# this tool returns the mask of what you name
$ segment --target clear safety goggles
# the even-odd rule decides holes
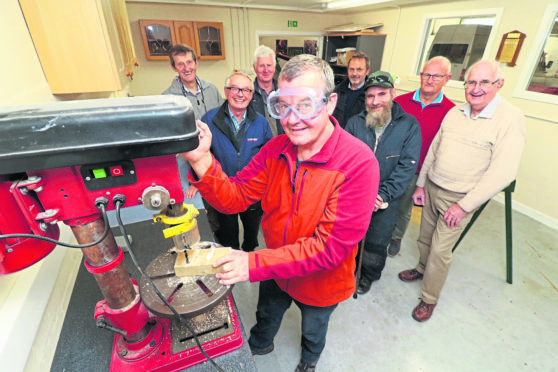
[[[297,117],[303,120],[307,120],[315,118],[321,111],[329,99],[324,96],[317,98],[318,96],[314,90],[307,88],[301,88],[299,89],[290,89],[273,91],[268,97],[267,103],[269,112],[272,117],[276,119],[282,119],[288,116],[291,111],[294,112]]]

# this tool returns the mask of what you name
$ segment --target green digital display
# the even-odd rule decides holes
[[[107,177],[107,173],[106,173],[105,169],[101,168],[97,169],[92,169],[93,177],[96,179],[102,178],[106,178]]]

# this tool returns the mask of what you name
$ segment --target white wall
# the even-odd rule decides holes
[[[199,61],[197,74],[202,78],[210,81],[221,89],[227,76],[235,69],[241,70],[248,73],[252,73],[252,59],[253,53],[258,44],[257,35],[260,31],[265,34],[320,33],[328,27],[345,22],[346,16],[312,13],[303,13],[288,11],[277,11],[189,5],[171,4],[155,4],[126,2],[131,26],[132,36],[139,63],[139,67],[130,86],[132,95],[146,95],[159,94],[169,86],[176,73],[172,70],[168,61],[150,61],[146,60],[138,23],[138,19],[148,19],[223,22],[226,59],[214,61]],[[288,20],[298,20],[298,28],[288,28]]]
[[[554,171],[556,159],[558,159],[558,118],[555,104],[540,102],[515,97],[514,93],[524,69],[530,69],[529,57],[540,52],[534,38],[541,26],[540,21],[546,14],[547,8],[550,4],[556,4],[556,0],[540,0],[527,3],[522,0],[503,0],[481,1],[475,0],[410,6],[399,9],[395,8],[352,14],[355,23],[369,23],[382,22],[385,26],[379,31],[387,34],[382,69],[399,75],[402,79],[397,88],[401,92],[414,90],[421,84],[414,71],[421,41],[422,33],[426,18],[434,15],[463,14],[490,9],[494,9],[500,12],[501,16],[494,30],[496,36],[488,47],[490,52],[487,58],[495,58],[503,34],[517,29],[527,35],[515,67],[508,67],[504,70],[505,84],[501,91],[501,95],[520,108],[527,117],[527,142],[518,173],[516,190],[513,195],[514,205],[524,212],[551,226],[558,228],[558,194],[555,189],[558,184],[558,172]],[[445,92],[454,102],[464,102],[464,92],[462,87],[446,87]]]

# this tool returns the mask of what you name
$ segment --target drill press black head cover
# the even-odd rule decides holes
[[[167,95],[56,102],[6,107],[0,107],[0,174],[4,174],[88,164],[173,154],[192,150],[198,146],[198,132],[191,104],[185,97]]]

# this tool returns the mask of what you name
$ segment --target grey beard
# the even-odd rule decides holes
[[[390,120],[391,116],[391,110],[385,110],[385,109],[380,112],[368,112],[366,116],[366,120],[365,123],[367,127],[373,129],[375,128],[384,126]]]

